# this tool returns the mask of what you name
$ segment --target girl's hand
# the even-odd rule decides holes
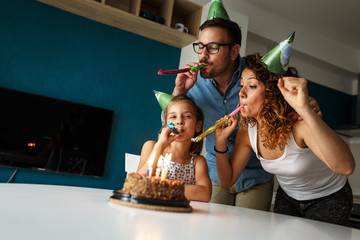
[[[237,122],[238,122],[236,118],[231,117],[227,122],[217,129],[215,131],[215,142],[226,142],[231,133],[235,130]],[[218,123],[221,119],[217,121]]]
[[[278,80],[278,86],[281,92],[285,99],[300,115],[301,117],[301,111],[311,108],[309,104],[308,96],[307,81],[305,78],[289,77],[284,77]]]
[[[174,134],[164,123],[164,126],[163,126],[157,143],[161,145],[164,149],[167,146],[176,139],[179,135],[180,134]]]

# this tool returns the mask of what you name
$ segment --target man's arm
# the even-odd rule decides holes
[[[197,76],[199,69],[197,69],[195,70],[190,71],[183,73],[181,73],[177,74],[177,76],[175,80],[175,85],[174,89],[172,93],[173,96],[186,95],[189,90],[193,87],[197,80]],[[201,65],[200,63],[196,63],[192,62],[184,66],[184,68],[195,67],[197,67]]]

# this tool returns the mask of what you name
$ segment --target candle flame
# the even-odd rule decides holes
[[[161,181],[162,180],[163,182],[166,178],[168,169],[168,165],[169,165],[172,154],[166,154],[164,160],[164,167],[162,171]]]
[[[160,156],[157,163],[157,167],[161,167],[162,162],[164,161],[164,158],[161,154]]]
[[[168,166],[170,162],[172,155],[171,153],[167,154],[166,153],[165,160],[164,164],[165,162],[165,166]]]

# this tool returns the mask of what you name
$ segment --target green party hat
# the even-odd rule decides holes
[[[294,39],[295,33],[296,32],[292,32],[286,39],[281,42],[264,56],[262,57],[261,61],[267,65],[267,69],[272,72],[276,74],[285,74],[287,71],[290,59],[291,51],[291,47]]]
[[[231,20],[230,19],[226,11],[222,2],[222,0],[212,0],[211,3],[208,13],[207,20],[210,20],[214,18],[222,18],[227,20]]]
[[[160,106],[162,109],[162,111],[165,111],[166,107],[170,101],[174,98],[174,96],[166,93],[161,92],[154,90],[153,89],[156,99],[157,97],[158,103],[159,101]]]

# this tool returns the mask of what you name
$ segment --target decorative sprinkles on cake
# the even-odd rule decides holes
[[[158,178],[154,177],[147,177],[143,174],[135,173],[130,173],[126,179],[122,190],[118,192],[128,194],[149,198],[167,200],[186,201],[184,193],[184,182],[180,180],[162,180]]]

